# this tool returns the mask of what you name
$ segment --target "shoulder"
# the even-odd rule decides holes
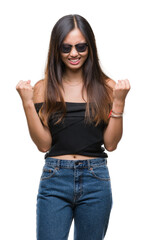
[[[112,89],[115,87],[116,83],[113,79],[109,78],[106,79],[106,84]]]
[[[35,84],[33,88],[34,89],[33,96],[33,102],[36,103],[44,102],[44,89],[45,91],[44,79],[42,79],[37,82]]]

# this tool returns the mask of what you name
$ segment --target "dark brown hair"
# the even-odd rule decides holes
[[[47,126],[50,116],[56,112],[61,111],[61,115],[56,124],[62,120],[65,115],[66,111],[66,105],[64,101],[63,97],[61,93],[61,89],[63,89],[62,81],[62,77],[65,71],[65,66],[61,59],[60,52],[60,47],[68,33],[77,27],[81,32],[84,36],[88,44],[88,56],[83,66],[83,82],[82,97],[84,89],[86,89],[87,95],[87,102],[85,114],[85,120],[89,123],[95,121],[96,125],[103,120],[106,124],[108,121],[108,114],[109,114],[112,102],[111,95],[111,88],[108,86],[107,81],[109,78],[102,70],[100,66],[97,51],[95,38],[92,29],[86,19],[79,15],[67,15],[58,20],[53,29],[51,35],[47,63],[45,71],[45,100],[39,112],[39,115],[43,123]],[[92,103],[91,108],[92,114],[91,118],[90,111],[90,107],[89,103]],[[57,100],[58,98],[61,104],[57,104]]]

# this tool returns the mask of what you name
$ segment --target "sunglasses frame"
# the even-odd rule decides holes
[[[73,45],[65,43],[64,42],[61,46],[61,52],[65,54],[70,53],[73,46],[74,47],[75,47],[77,52],[85,52],[86,50],[88,48],[84,48],[86,49],[83,51],[78,51],[77,47],[78,49],[78,45],[82,45],[82,44],[86,46],[87,47],[89,45],[86,43],[80,43]],[[66,46],[70,47],[70,51],[67,52],[63,51],[62,47],[64,46],[62,45],[68,45]]]

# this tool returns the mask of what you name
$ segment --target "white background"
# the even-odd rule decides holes
[[[0,20],[1,28],[0,32],[1,36],[0,41],[0,83],[1,141],[0,194],[0,215],[1,225],[0,239],[31,240],[36,239],[36,199],[40,177],[44,161],[44,153],[39,152],[29,136],[27,124],[20,97],[15,88],[19,80],[31,80],[33,85],[39,80],[44,77],[44,70],[47,57],[50,35],[52,29],[57,20],[61,17],[68,14],[80,14],[88,20],[92,27],[96,37],[97,46],[102,66],[104,70],[111,78],[115,80],[128,78],[131,84],[131,89],[127,97],[126,102],[124,120],[124,133],[116,151],[109,153],[108,164],[112,181],[113,197],[114,202],[107,234],[104,240],[129,240],[146,239],[145,225],[146,205],[145,185],[146,181],[145,171],[146,167],[145,158],[145,135],[146,131],[145,122],[145,100],[146,76],[145,72],[146,40],[145,32],[146,12],[144,5],[144,1],[140,0],[135,1],[125,0],[110,0],[82,1],[76,0],[72,1],[64,0],[59,1],[33,0],[6,0],[0,3]],[[73,223],[69,235],[69,240],[73,240]]]

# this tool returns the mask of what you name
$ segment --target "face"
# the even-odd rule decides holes
[[[64,38],[63,44],[66,44],[73,45],[71,48],[71,51],[69,53],[65,53],[61,52],[61,58],[64,63],[66,67],[67,68],[71,70],[76,70],[82,67],[88,56],[88,45],[85,50],[86,51],[80,52],[78,51],[81,49],[77,50],[76,48],[77,47],[73,46],[80,43],[86,43],[86,39],[85,38],[82,34],[80,30],[77,27],[70,32],[68,34],[65,39]]]

